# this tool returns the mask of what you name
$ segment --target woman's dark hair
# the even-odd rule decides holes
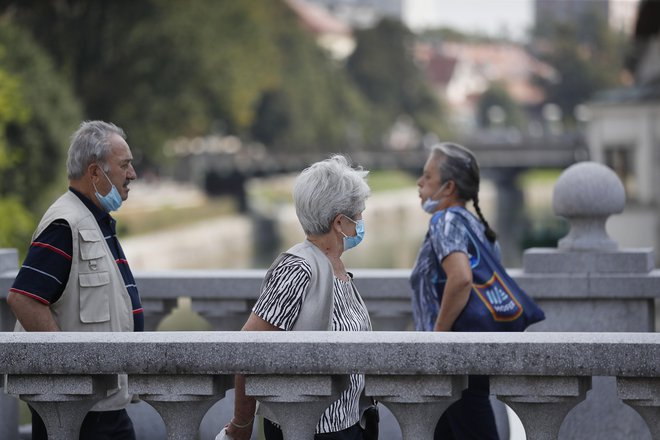
[[[461,200],[468,201],[472,200],[476,212],[479,218],[485,227],[485,235],[489,241],[495,242],[497,236],[486,220],[479,205],[480,172],[478,163],[471,151],[460,145],[452,143],[440,143],[432,147],[431,154],[442,159],[438,161],[438,167],[442,179],[441,185],[448,181],[454,181],[458,192],[458,196]]]

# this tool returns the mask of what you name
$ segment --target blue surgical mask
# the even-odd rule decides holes
[[[356,225],[356,236],[348,236],[344,234],[340,231],[344,237],[344,249],[345,251],[355,247],[363,240],[365,232],[364,227],[364,223],[362,219],[356,221],[350,218],[351,217],[344,216]]]
[[[115,185],[112,183],[103,169],[101,167],[101,170],[108,181],[111,183],[112,187],[110,191],[107,195],[103,196],[99,193],[94,183],[92,181],[95,191],[95,195],[98,200],[106,211],[109,212],[118,210],[122,204],[122,199]]]
[[[443,197],[438,198],[440,199],[434,200],[433,197],[442,191],[446,183],[445,183],[430,197],[425,200],[422,205],[422,209],[426,212],[430,214],[435,213],[438,207],[442,201]]]

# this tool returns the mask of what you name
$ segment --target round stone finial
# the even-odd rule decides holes
[[[569,221],[571,228],[568,235],[560,240],[558,247],[564,250],[617,250],[617,244],[609,238],[605,230],[605,222],[610,215],[623,212],[625,204],[625,192],[623,184],[614,171],[604,165],[593,162],[580,162],[569,167],[561,174],[555,185],[553,193],[553,208],[556,215],[564,217]]]

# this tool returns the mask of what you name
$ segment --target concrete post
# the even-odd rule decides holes
[[[218,376],[206,375],[131,375],[129,379],[129,391],[139,395],[141,399],[153,406],[163,419],[166,427],[168,440],[193,440],[197,438],[201,420],[209,409],[219,400],[224,397],[227,390],[233,387],[233,376],[225,375]]]
[[[117,375],[97,375],[91,376],[69,375],[6,375],[6,387],[7,393],[18,396],[29,403],[39,414],[44,422],[50,440],[77,440],[84,417],[94,404],[105,397],[119,386]]]
[[[435,427],[442,414],[449,406],[460,398],[462,390],[467,386],[467,376],[408,376],[404,375],[390,376],[371,376],[366,377],[365,393],[383,403],[394,415],[399,423],[402,432],[403,440],[420,440],[433,438]]]
[[[315,429],[322,414],[331,403],[338,398],[341,391],[347,387],[348,376],[286,376],[260,376],[252,375],[246,377],[246,394],[258,398],[261,409],[262,415],[270,420],[278,423],[281,427],[285,440],[308,440],[314,437]]]
[[[559,436],[560,428],[565,417],[572,408],[585,399],[586,392],[591,385],[589,377],[565,377],[499,376],[493,376],[491,380],[491,389],[494,394],[513,409],[522,421],[528,440],[556,440]]]
[[[0,438],[10,440],[18,440],[18,420],[19,416],[18,403],[19,400],[2,392],[0,395],[0,414],[3,414],[0,418]],[[13,330],[15,319],[5,300],[7,292],[4,291],[0,293],[0,332],[7,332]],[[0,273],[14,271],[18,270],[18,253],[16,249],[0,249]],[[0,377],[0,387],[4,386],[4,380]]]
[[[652,249],[622,249],[608,236],[605,227],[608,217],[623,211],[625,203],[625,193],[622,183],[613,171],[604,165],[591,162],[581,162],[566,169],[559,178],[554,188],[553,205],[556,214],[566,218],[570,224],[570,232],[558,242],[558,249],[528,249],[523,256],[523,273],[517,280],[521,287],[533,296],[542,298],[538,302],[546,314],[546,320],[530,327],[530,331],[595,332],[651,332],[655,331],[654,288],[650,288],[654,259]],[[592,390],[584,401],[567,416],[558,439],[569,438],[648,439],[648,431],[642,418],[617,398],[615,377],[593,377]]]
[[[656,439],[660,438],[660,379],[656,378],[617,378],[617,387],[619,397],[627,404],[634,408],[645,420],[651,433],[652,438]]]

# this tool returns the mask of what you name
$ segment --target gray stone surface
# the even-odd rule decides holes
[[[224,374],[237,372],[263,374],[344,374],[352,370],[370,374],[502,374],[603,375],[656,377],[660,369],[660,333],[547,333],[537,332],[509,333],[333,332],[156,332],[134,333],[36,333],[0,333],[0,373],[19,374],[28,371],[35,374],[108,374],[120,372],[131,374]]]
[[[579,250],[583,251],[604,250],[613,250],[617,249],[617,244],[609,238],[605,229],[605,222],[610,215],[622,212],[625,205],[625,191],[623,185],[615,173],[609,167],[593,162],[580,162],[569,167],[562,172],[555,185],[553,195],[553,208],[556,215],[567,218],[570,224],[570,230],[567,236],[561,239],[558,244],[558,248],[562,250]]]
[[[15,249],[4,248],[0,248],[0,273],[8,271],[15,271],[18,267],[18,251]]]
[[[564,251],[553,248],[533,248],[525,250],[523,257],[523,268],[525,272],[539,274],[575,274],[591,272],[596,272],[609,274],[614,273],[624,273],[638,275],[649,274],[654,268],[654,252],[651,248],[635,249],[626,249],[602,252],[588,252]]]

